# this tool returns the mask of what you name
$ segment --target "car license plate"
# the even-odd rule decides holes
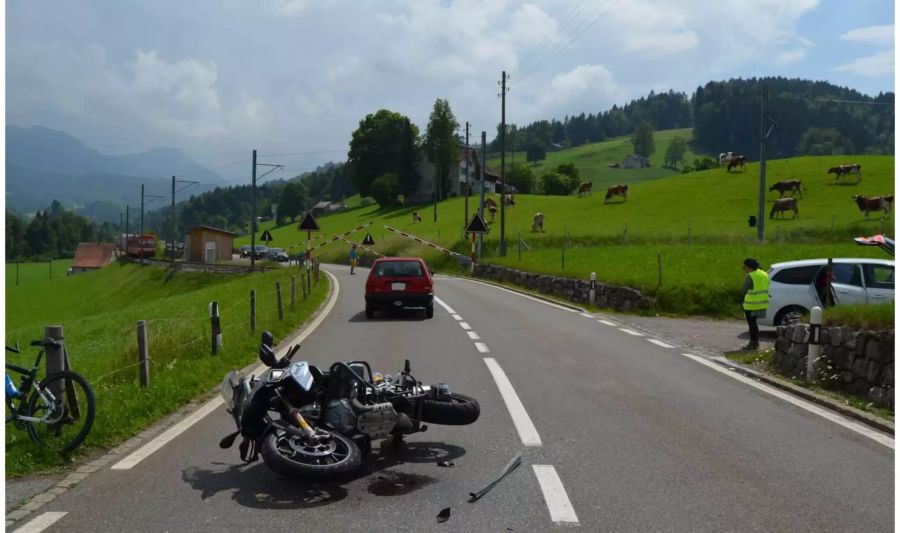
[[[392,283],[390,288],[394,291],[401,291],[405,290],[406,284],[404,283]]]

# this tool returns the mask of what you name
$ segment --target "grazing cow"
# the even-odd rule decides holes
[[[731,172],[731,168],[741,167],[744,171],[746,168],[747,160],[746,156],[740,155],[735,155],[728,161],[727,172]]]
[[[585,193],[590,194],[592,193],[592,182],[588,181],[585,181],[580,183],[577,194],[580,196]]]
[[[422,220],[421,215],[417,212],[419,211],[413,211],[412,213],[413,223],[421,222]]]
[[[725,163],[728,163],[734,156],[734,152],[723,152],[725,153],[720,153],[718,157],[718,162],[720,166]]]
[[[617,196],[623,196],[623,201],[627,200],[628,186],[627,184],[620,184],[608,188],[605,198],[604,203],[608,202],[612,197]]]
[[[796,198],[783,198],[775,201],[770,212],[770,220],[778,213],[782,213],[782,218],[784,217],[783,212],[788,211],[793,211],[792,219],[799,216],[799,210]]]
[[[505,207],[506,206],[514,206],[515,204],[515,200],[513,194],[506,194],[502,196]]]
[[[883,210],[885,214],[882,218],[886,218],[892,206],[893,200],[893,195],[889,195],[872,197],[867,197],[860,195],[852,196],[861,212],[864,212],[866,218],[868,218],[869,212],[872,211]]]
[[[829,174],[834,173],[835,175],[835,183],[841,177],[848,174],[855,174],[857,179],[856,184],[860,183],[861,179],[861,164],[844,164],[834,167],[830,168],[828,171]]]
[[[785,192],[789,191],[793,193],[795,191],[802,196],[801,185],[801,180],[790,180],[786,181],[782,181],[774,184],[770,187],[769,191],[778,191],[780,194],[780,198],[784,196]]]
[[[498,211],[496,205],[488,205],[488,209],[490,214],[490,221],[488,222],[493,222],[495,219],[496,215]]]
[[[543,225],[544,221],[544,214],[539,212],[534,214],[533,221],[533,226],[532,231],[535,232],[539,231],[543,233],[544,231]]]
[[[492,207],[497,209],[498,205],[497,202],[492,198],[488,198],[484,200],[484,206],[489,209]]]

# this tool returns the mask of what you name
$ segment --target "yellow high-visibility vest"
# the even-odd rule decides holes
[[[769,298],[768,292],[769,286],[769,279],[767,273],[759,269],[749,272],[753,287],[745,294],[743,304],[743,309],[750,311],[767,310]]]

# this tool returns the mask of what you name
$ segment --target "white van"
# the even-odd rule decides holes
[[[771,326],[782,325],[788,313],[808,313],[813,306],[823,306],[815,282],[827,264],[827,259],[814,259],[777,263],[772,265],[768,272],[770,280],[769,295],[769,309],[765,318],[759,320],[760,325]],[[851,258],[832,259],[833,279],[832,286],[837,304],[875,304],[892,302],[894,298],[894,261],[875,259]]]

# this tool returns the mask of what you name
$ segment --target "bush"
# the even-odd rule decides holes
[[[371,205],[375,203],[373,199],[369,197],[363,197],[360,201],[360,205],[363,207]]]
[[[527,165],[515,164],[508,172],[506,178],[508,184],[513,186],[518,193],[525,194],[529,194],[533,193],[536,187],[534,174],[531,169]]]
[[[566,196],[572,193],[579,184],[578,179],[568,175],[557,172],[548,172],[542,176],[541,181],[544,193],[548,195],[557,195]]]
[[[562,164],[558,166],[556,171],[561,174],[568,176],[574,179],[576,183],[580,183],[579,171],[577,167],[572,163],[568,163],[566,164]]]
[[[396,173],[385,173],[374,181],[371,186],[371,197],[382,207],[386,207],[396,202],[400,190],[399,179]]]

